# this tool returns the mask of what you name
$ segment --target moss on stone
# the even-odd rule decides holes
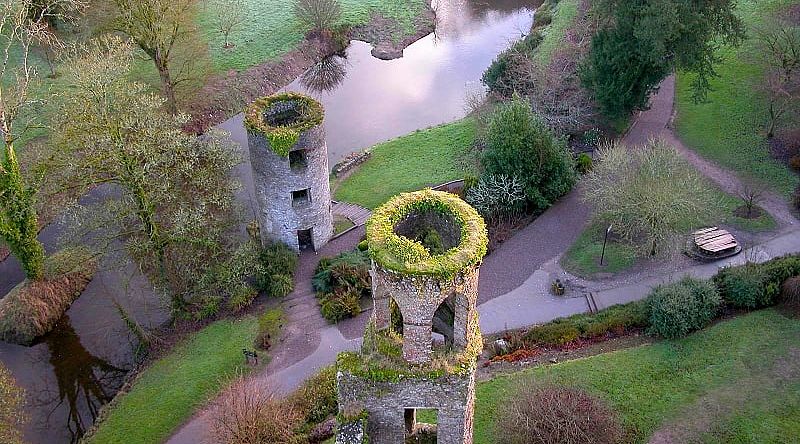
[[[424,275],[448,278],[455,276],[459,272],[479,263],[486,253],[488,241],[485,223],[477,211],[457,196],[449,193],[426,189],[419,192],[398,194],[376,210],[368,221],[366,229],[370,255],[375,262],[384,269],[407,275]],[[395,227],[400,221],[416,212],[421,213],[428,211],[433,211],[452,218],[460,227],[460,243],[441,254],[431,254],[420,242],[395,233]]]
[[[287,92],[264,97],[255,100],[245,111],[245,127],[247,131],[264,135],[268,139],[271,150],[280,156],[287,157],[292,146],[296,144],[302,132],[322,124],[324,116],[324,110],[321,104],[309,96],[291,92]],[[291,110],[297,113],[292,122],[287,125],[270,123],[266,114],[271,108],[281,103],[292,103]]]

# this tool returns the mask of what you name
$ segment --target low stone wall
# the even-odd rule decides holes
[[[414,428],[414,424],[410,424],[406,409],[437,409],[437,444],[472,444],[474,405],[475,375],[474,370],[465,375],[447,375],[436,379],[418,378],[405,378],[398,381],[380,381],[359,377],[340,370],[337,375],[337,382],[340,408],[347,405],[361,405],[367,412],[367,432],[370,444],[404,444],[407,433]]]

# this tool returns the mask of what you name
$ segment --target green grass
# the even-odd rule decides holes
[[[475,138],[475,125],[472,119],[468,118],[462,120],[420,131],[371,147],[372,157],[350,176],[341,183],[335,194],[337,200],[358,204],[372,210],[393,196],[402,192],[415,191],[425,187],[463,178],[466,171],[460,164],[460,159],[470,150]]]
[[[707,103],[697,104],[692,101],[690,84],[694,77],[684,73],[678,73],[676,100],[677,113],[676,129],[683,142],[703,156],[745,177],[752,177],[768,184],[778,192],[788,196],[798,183],[798,178],[786,167],[770,157],[764,129],[767,117],[767,102],[756,87],[763,83],[764,67],[757,62],[757,51],[754,40],[750,39],[741,47],[736,49],[726,48],[719,50],[718,54],[723,60],[717,69],[720,77],[711,81],[713,90],[709,95]],[[791,4],[791,0],[738,0],[738,11],[751,30],[763,22],[766,15],[774,13],[779,7]]]
[[[223,72],[230,69],[241,70],[268,61],[273,60],[296,48],[303,39],[306,30],[295,19],[291,3],[281,0],[244,0],[245,22],[231,34],[231,40],[236,46],[229,49],[223,48],[224,38],[215,25],[216,11],[229,3],[224,0],[209,0],[205,5],[200,7],[196,21],[202,36],[208,44],[214,72]],[[398,22],[402,31],[411,34],[415,27],[415,19],[425,10],[425,0],[341,0],[343,24],[353,26],[365,24],[373,13],[379,13]]]
[[[567,32],[574,23],[577,16],[579,0],[560,0],[553,8],[553,14],[552,21],[549,26],[544,27],[542,31],[544,38],[537,48],[533,59],[539,66],[548,64],[553,54],[563,42]]]
[[[702,437],[705,442],[770,443],[793,442],[800,433],[800,380],[797,376],[800,329],[800,321],[787,319],[773,310],[764,310],[721,323],[684,339],[653,344],[503,376],[478,384],[476,393],[475,442],[481,444],[496,443],[494,426],[500,405],[525,381],[531,379],[582,387],[604,399],[619,412],[625,426],[631,433],[632,442],[645,443],[653,432],[666,423],[686,424],[696,420],[707,421],[710,426]],[[714,406],[721,406],[716,413]]]
[[[636,254],[636,249],[628,244],[610,240],[606,246],[604,266],[599,265],[605,231],[606,227],[593,223],[584,230],[564,255],[560,262],[564,269],[577,276],[589,278],[598,273],[618,273],[628,270],[642,258]],[[686,221],[681,231],[688,233],[703,226],[723,225],[747,232],[754,233],[773,230],[777,227],[777,223],[768,213],[764,212],[757,218],[751,219],[742,218],[734,215],[734,210],[743,204],[741,199],[723,192],[712,185],[711,190],[715,195],[714,199],[717,203],[713,212],[707,218],[698,224]]]
[[[561,263],[565,270],[575,275],[583,277],[590,277],[598,273],[617,273],[629,269],[636,261],[636,251],[631,245],[610,241],[607,243],[604,257],[604,266],[599,265],[600,258],[602,253],[603,242],[606,228],[597,223],[593,223],[585,229],[563,256]]]
[[[238,320],[225,320],[217,322],[194,334],[166,356],[156,361],[141,374],[128,393],[118,398],[118,402],[88,441],[93,444],[115,443],[136,444],[151,444],[163,442],[200,407],[221,389],[233,377],[247,370],[241,350],[245,348],[251,349],[259,323],[254,315]]]

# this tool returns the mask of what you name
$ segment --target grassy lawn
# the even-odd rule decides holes
[[[128,393],[117,398],[118,402],[88,441],[93,444],[114,443],[137,444],[151,444],[163,442],[200,407],[218,392],[232,377],[248,370],[242,354],[242,348],[251,349],[258,329],[258,320],[254,315],[236,321],[226,320],[217,322],[196,333],[179,345],[166,356],[156,361],[141,374]]]
[[[594,223],[586,228],[566,252],[560,262],[564,269],[571,273],[581,277],[589,278],[598,273],[619,273],[632,267],[637,261],[642,259],[631,245],[610,240],[606,247],[604,266],[599,265],[605,231],[606,227]],[[716,194],[717,211],[697,227],[687,222],[684,232],[688,233],[702,226],[721,225],[752,233],[769,231],[778,227],[775,221],[767,212],[763,212],[759,218],[747,219],[734,215],[734,210],[742,205],[742,201],[736,197],[725,193],[716,188],[712,188]]]
[[[541,65],[548,64],[553,54],[558,48],[564,40],[567,32],[574,23],[577,16],[579,0],[562,0],[552,7],[552,22],[541,30],[544,38],[537,48],[533,58],[534,61]]]
[[[295,18],[290,2],[279,0],[243,0],[245,22],[232,33],[231,40],[236,46],[228,49],[223,48],[224,38],[215,25],[218,8],[225,7],[231,2],[223,0],[209,0],[199,8],[196,21],[202,35],[208,44],[214,72],[221,72],[231,69],[241,70],[277,58],[294,49],[303,40],[305,31]],[[365,24],[372,14],[378,13],[397,21],[406,33],[413,33],[415,19],[426,8],[424,0],[341,0],[343,23],[352,26]]]
[[[794,189],[799,179],[787,167],[773,160],[769,155],[767,140],[764,134],[767,112],[766,101],[755,87],[763,82],[764,68],[757,63],[757,52],[753,40],[749,40],[739,49],[722,48],[718,54],[723,60],[717,69],[720,77],[712,80],[712,90],[707,103],[697,104],[693,103],[690,86],[693,76],[679,72],[676,97],[677,116],[676,127],[678,134],[687,145],[705,157],[744,176],[751,176],[765,182],[778,192],[787,195]],[[791,0],[738,0],[738,12],[750,27],[757,26],[770,14],[780,7],[790,4]]]
[[[456,122],[414,132],[408,135],[371,147],[372,157],[350,176],[341,183],[335,193],[335,199],[361,205],[372,210],[398,193],[418,190],[425,187],[463,178],[466,171],[460,165],[459,159],[472,147],[475,136],[475,126],[472,120],[468,118]]]
[[[633,266],[636,261],[636,252],[632,246],[611,241],[607,242],[604,258],[604,266],[600,266],[599,262],[602,252],[603,242],[606,228],[597,223],[593,223],[585,229],[563,256],[560,263],[565,270],[575,275],[583,277],[590,277],[598,273],[617,273]]]
[[[583,387],[604,399],[619,412],[625,426],[631,432],[631,442],[645,443],[654,432],[666,424],[687,442],[786,443],[795,441],[800,434],[800,349],[800,321],[785,318],[773,310],[764,310],[726,321],[684,339],[653,344],[503,376],[478,384],[475,423],[475,444],[490,444],[494,442],[494,424],[498,414],[498,407],[525,381],[529,379]]]

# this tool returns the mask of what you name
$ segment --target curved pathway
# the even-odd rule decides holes
[[[674,272],[660,271],[633,283],[617,282],[586,282],[578,297],[569,298],[552,296],[548,289],[553,277],[564,273],[557,263],[560,257],[586,227],[590,217],[590,206],[581,202],[578,190],[574,190],[486,257],[481,268],[479,306],[481,329],[486,334],[498,333],[511,328],[520,328],[591,310],[584,294],[592,294],[598,309],[643,298],[657,285],[689,274],[700,277],[710,277],[722,266],[741,263],[747,260],[761,261],[784,254],[800,251],[800,236],[796,236],[797,220],[779,196],[769,196],[762,205],[781,225],[780,234],[734,258],[711,264],[696,265]],[[256,377],[270,382],[279,392],[288,393],[323,366],[333,363],[338,352],[360,347],[360,336],[367,314],[332,327],[322,319],[309,281],[320,257],[312,253],[301,256],[295,291],[286,298],[285,305],[289,319],[285,332],[285,339],[276,350],[272,362]],[[704,159],[685,147],[669,129],[674,107],[674,76],[666,79],[652,99],[650,109],[639,113],[622,141],[629,145],[641,145],[653,138],[663,138],[676,146],[690,162],[728,193],[735,193],[742,184],[735,175]],[[195,444],[208,442],[208,411],[200,413],[169,440],[169,444]],[[321,251],[320,255],[331,255],[354,248],[364,231],[360,227],[331,242]]]

